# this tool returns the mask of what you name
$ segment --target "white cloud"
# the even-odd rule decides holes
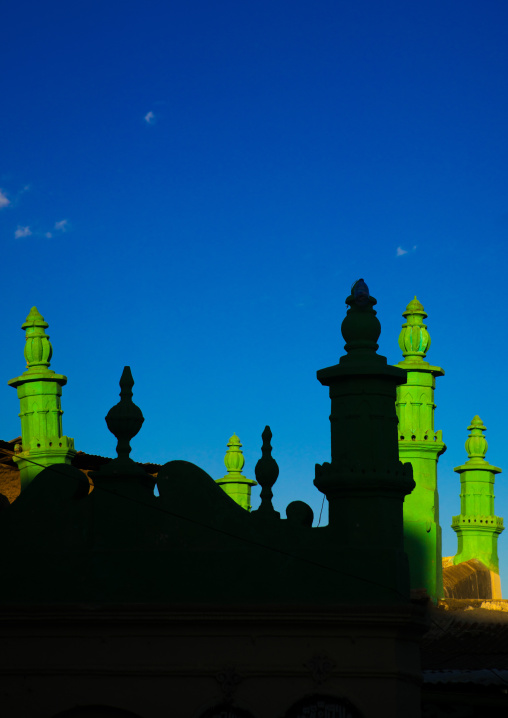
[[[1,189],[0,190],[0,209],[1,209],[9,205],[10,201]]]
[[[396,255],[397,257],[402,256],[408,253],[406,249],[405,251],[402,247],[399,246],[396,251]]]
[[[33,234],[28,225],[24,227],[20,226],[19,225],[15,232],[15,237],[16,239],[29,236]]]
[[[52,233],[50,232],[46,232],[45,235],[45,237],[49,239],[50,238],[52,238]]]
[[[55,223],[54,230],[59,230],[63,232],[67,231],[68,221],[69,220],[65,219]]]
[[[153,111],[150,111],[144,116],[144,120],[148,123],[146,124],[154,124],[155,120],[155,113],[154,115]]]

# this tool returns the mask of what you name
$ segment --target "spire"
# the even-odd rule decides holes
[[[60,463],[69,464],[76,453],[74,449],[74,440],[62,434],[62,413],[60,398],[67,378],[49,369],[52,352],[52,346],[45,331],[49,326],[35,306],[32,308],[21,328],[26,332],[24,354],[28,368],[20,375],[7,383],[16,389],[20,403],[20,410],[22,438],[21,449],[14,458],[20,469],[21,479],[21,490],[25,489],[40,471],[47,466]]]
[[[228,473],[220,479],[216,480],[216,483],[221,486],[225,493],[229,496],[238,504],[247,511],[251,510],[250,498],[251,496],[251,487],[256,485],[256,481],[243,476],[241,472],[245,463],[245,460],[241,449],[242,445],[238,436],[234,433],[227,444],[228,449],[225,455],[224,462]]]
[[[131,447],[129,442],[141,429],[144,419],[141,409],[132,401],[134,380],[129,366],[125,366],[120,379],[120,401],[110,409],[105,419],[109,430],[117,439],[117,458],[100,467],[99,471],[90,474],[95,484],[105,481],[112,481],[124,483],[139,482],[153,491],[155,481],[130,458]]]
[[[422,363],[431,344],[430,336],[426,325],[422,321],[428,316],[423,306],[417,299],[416,294],[414,299],[408,304],[403,316],[406,320],[402,327],[399,337],[398,343],[405,359],[404,363]]]
[[[125,366],[121,376],[119,384],[121,389],[120,394],[120,401],[110,409],[106,417],[106,422],[109,430],[118,439],[117,448],[118,460],[125,463],[132,461],[129,457],[131,450],[130,441],[140,430],[144,421],[143,415],[139,407],[132,401],[134,380],[129,366]]]
[[[271,454],[272,450],[271,442],[272,434],[270,427],[267,425],[262,433],[262,456],[258,461],[255,468],[256,479],[261,487],[261,503],[255,514],[261,517],[280,519],[280,513],[275,510],[272,503],[273,494],[272,489],[279,475],[279,468],[277,463]]]
[[[460,476],[461,486],[461,513],[453,517],[452,528],[457,533],[458,543],[458,551],[454,558],[454,565],[473,559],[477,559],[490,569],[493,581],[493,593],[499,593],[492,598],[501,598],[497,545],[499,534],[504,530],[503,519],[495,515],[494,502],[494,486],[496,474],[501,473],[501,469],[491,465],[485,460],[488,445],[483,433],[487,429],[477,414],[467,429],[470,431],[465,447],[468,454],[468,459],[465,464],[454,469]]]

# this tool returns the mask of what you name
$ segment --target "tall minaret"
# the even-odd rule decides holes
[[[453,517],[452,528],[457,533],[458,549],[453,561],[455,565],[471,559],[478,559],[491,571],[492,598],[502,598],[497,547],[499,534],[504,530],[503,519],[494,514],[494,489],[495,475],[501,472],[500,468],[491,465],[484,459],[488,445],[483,433],[486,429],[479,416],[475,416],[468,428],[470,433],[465,445],[469,457],[465,464],[453,469],[460,475],[461,487],[461,506],[460,515]]]
[[[66,384],[67,378],[49,369],[52,352],[52,346],[45,332],[48,325],[35,306],[31,310],[22,328],[27,333],[24,354],[27,364],[27,369],[21,376],[11,379],[7,384],[16,388],[20,400],[21,410],[19,415],[21,419],[22,444],[14,459],[20,469],[21,479],[21,490],[25,489],[42,469],[53,464],[70,464],[75,454],[74,440],[62,435],[62,412],[60,400],[62,392],[62,386]]]
[[[406,383],[397,387],[396,409],[399,422],[399,455],[401,462],[411,462],[416,487],[410,495],[406,496],[404,503],[404,546],[410,562],[411,589],[425,588],[433,601],[443,597],[442,564],[442,541],[439,520],[439,498],[437,486],[437,458],[447,449],[442,440],[442,431],[434,432],[434,400],[435,378],[445,375],[442,368],[428,364],[424,359],[432,341],[423,320],[428,316],[416,296],[408,305],[403,315],[406,320],[399,337],[399,345],[405,358],[395,366],[408,370]]]
[[[336,365],[317,371],[317,377],[321,384],[328,386],[331,400],[331,463],[316,464],[315,485],[329,500],[329,532],[339,532],[342,549],[356,562],[360,571],[363,566],[369,581],[365,586],[365,599],[376,602],[409,600],[409,568],[403,545],[403,500],[415,488],[410,464],[403,466],[399,460],[397,441],[397,419],[395,411],[396,387],[405,381],[406,373],[399,368],[387,365],[387,359],[376,352],[381,328],[374,306],[377,302],[370,294],[366,284],[361,278],[353,286],[346,303],[349,307],[341,328],[347,354]]]

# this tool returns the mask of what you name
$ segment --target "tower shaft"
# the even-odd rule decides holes
[[[381,328],[373,307],[376,303],[362,279],[353,285],[351,296],[345,302],[350,306],[341,327],[347,353],[338,364],[318,371],[317,377],[321,384],[329,387],[331,402],[331,463],[317,464],[314,484],[329,500],[329,531],[340,532],[344,549],[360,563],[369,560],[370,597],[383,596],[383,590],[391,592],[391,600],[409,599],[409,574],[407,557],[404,552],[402,529],[402,507],[404,498],[414,487],[411,466],[400,464],[397,448],[397,420],[395,410],[396,387],[405,381],[405,371],[388,365],[385,358],[376,353]]]
[[[424,359],[431,343],[430,337],[423,319],[427,316],[421,304],[415,297],[403,314],[406,320],[399,337],[399,344],[405,359],[396,366],[408,370],[406,383],[397,387],[396,408],[398,420],[399,456],[401,461],[411,463],[416,487],[404,502],[404,544],[410,563],[411,589],[425,588],[434,602],[443,596],[442,565],[442,539],[439,518],[439,499],[437,481],[437,464],[439,456],[446,450],[441,431],[434,431],[434,413],[436,406],[434,402],[435,378],[445,374],[440,367],[432,366]]]

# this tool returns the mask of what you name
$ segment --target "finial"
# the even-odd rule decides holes
[[[39,372],[45,368],[49,367],[52,354],[52,346],[49,340],[49,336],[45,334],[45,330],[49,325],[34,305],[30,311],[25,322],[22,326],[22,330],[26,330],[26,340],[24,354],[27,364],[28,371],[35,371]]]
[[[139,431],[144,421],[143,415],[139,407],[132,402],[134,380],[129,366],[125,366],[120,381],[120,402],[111,408],[106,417],[107,428],[117,437],[117,458],[103,465],[96,471],[90,474],[95,485],[104,482],[119,482],[126,485],[139,483],[152,493],[156,481],[129,457],[131,450],[130,441]]]
[[[132,389],[134,382],[129,365],[125,366],[119,383],[121,388],[120,395],[121,401],[110,409],[106,417],[106,421],[108,428],[115,436],[118,439],[117,448],[118,459],[122,461],[131,461],[129,457],[131,450],[130,441],[139,431],[144,421],[143,415],[140,409],[132,401],[133,394]]]
[[[370,296],[368,287],[365,282],[363,278],[361,278],[354,283],[353,284],[351,290],[351,297],[352,301],[350,303],[347,299],[345,303],[352,304],[353,302],[358,306],[368,306]]]
[[[424,309],[423,305],[419,302],[416,297],[408,304],[403,316],[407,320],[402,326],[398,342],[401,350],[406,361],[412,363],[422,363],[431,344],[431,339],[423,320],[428,316]]]
[[[241,472],[245,463],[245,459],[241,449],[242,445],[238,436],[234,433],[229,440],[228,445],[227,443],[228,449],[224,458],[224,462],[228,472],[228,478],[242,477]]]
[[[341,332],[346,343],[345,348],[349,355],[341,358],[341,364],[345,359],[347,363],[354,359],[362,361],[371,360],[376,354],[378,347],[377,341],[381,331],[380,323],[376,316],[376,311],[372,308],[378,301],[369,294],[368,287],[363,278],[358,280],[352,285],[351,294],[347,297],[346,304],[350,306],[342,323]]]
[[[241,449],[242,445],[238,436],[234,433],[227,444],[228,448],[224,458],[224,462],[228,473],[223,477],[216,480],[216,483],[221,486],[225,493],[244,509],[250,512],[251,508],[250,498],[252,486],[256,485],[256,481],[243,476],[241,472],[245,463],[245,459]]]
[[[483,462],[488,448],[488,443],[482,433],[487,429],[478,415],[477,414],[472,420],[470,425],[467,427],[470,433],[465,443],[465,447],[469,457],[469,461],[479,462]]]
[[[261,503],[256,513],[263,516],[276,518],[280,518],[280,513],[275,510],[272,503],[273,492],[272,487],[276,481],[279,474],[279,468],[277,463],[271,455],[272,449],[270,442],[272,438],[272,433],[269,426],[266,426],[262,434],[262,456],[257,463],[255,469],[256,478],[262,489],[260,495],[261,499]]]

